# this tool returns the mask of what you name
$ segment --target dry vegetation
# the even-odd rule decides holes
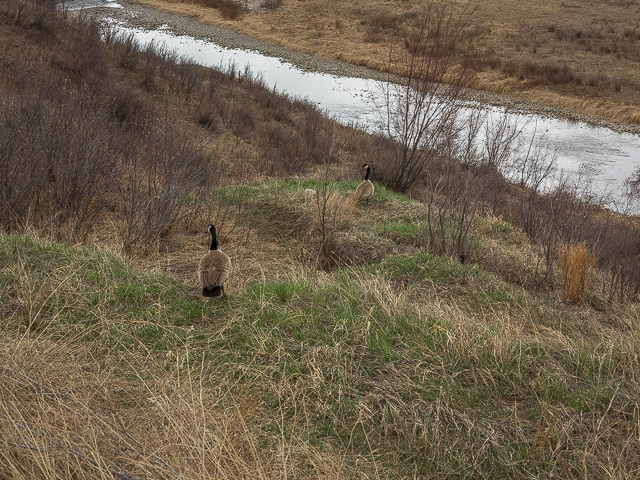
[[[203,69],[161,50],[140,50],[131,39],[89,24],[65,21],[47,1],[10,1],[0,4],[0,158],[0,477],[45,479],[224,478],[638,478],[640,474],[640,311],[640,266],[637,218],[611,214],[592,203],[570,182],[543,189],[551,160],[540,149],[515,167],[517,185],[503,177],[505,125],[495,126],[482,149],[457,147],[474,136],[446,131],[422,157],[409,196],[390,190],[398,143],[339,126],[309,105],[273,94],[249,71]],[[219,227],[221,246],[235,264],[222,301],[204,303],[197,293],[196,265],[207,245],[205,227],[211,220]],[[354,205],[350,196],[361,179],[359,166],[375,156],[376,192],[369,205]]]
[[[582,245],[564,245],[560,248],[559,257],[559,262],[563,280],[563,291],[565,299],[571,304],[577,304],[583,302],[588,291],[591,285],[591,278],[595,264],[595,259],[586,246]]]
[[[466,0],[445,2],[460,9],[472,7],[475,11],[467,35],[472,49],[461,53],[473,57],[478,74],[476,88],[623,122],[640,123],[640,74],[636,66],[640,55],[640,5],[637,1],[579,0],[570,2],[542,1],[495,0],[470,3]],[[430,3],[422,0],[391,1],[367,0],[344,2],[336,0],[286,0],[282,2],[235,2],[241,9],[236,16],[230,17],[224,8],[220,10],[202,7],[200,1],[136,0],[145,5],[182,15],[193,16],[203,22],[223,26],[293,50],[309,53],[325,59],[336,59],[381,70],[389,69],[389,53],[391,45],[402,46]]]
[[[189,365],[189,352],[149,359],[135,353],[126,356],[126,362],[133,362],[138,375],[137,382],[128,382],[113,372],[97,369],[94,359],[95,345],[80,347],[74,340],[53,342],[26,338],[4,347],[0,355],[0,428],[2,432],[0,443],[0,474],[4,478],[59,479],[77,478],[82,479],[111,478],[123,480],[137,478],[168,478],[211,479],[250,478],[259,479],[296,477],[304,473],[312,478],[344,478],[343,467],[340,456],[332,452],[322,452],[300,440],[278,440],[270,452],[260,446],[253,425],[256,419],[255,401],[247,397],[226,411],[218,406],[224,395],[213,395],[204,387],[213,380],[203,375],[198,366]]]

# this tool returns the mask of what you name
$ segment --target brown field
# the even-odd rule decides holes
[[[474,42],[477,76],[476,88],[622,122],[640,123],[640,4],[636,1],[574,0],[570,2],[547,1],[488,0],[475,4],[470,29]],[[174,13],[195,17],[200,21],[228,28],[292,50],[308,53],[324,59],[336,59],[381,70],[387,69],[390,46],[402,43],[427,5],[427,0],[382,1],[378,0],[358,0],[351,2],[331,0],[285,0],[281,2],[265,1],[250,4],[240,11],[230,11],[220,5],[217,9],[171,0],[138,0],[141,4]],[[459,9],[469,6],[464,0],[455,0],[450,4]]]

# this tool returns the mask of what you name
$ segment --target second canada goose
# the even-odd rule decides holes
[[[355,201],[358,202],[365,200],[369,201],[369,197],[370,198],[374,192],[374,186],[369,179],[371,168],[369,164],[365,164],[360,167],[362,168],[366,168],[366,172],[363,180],[358,186],[355,193]]]
[[[215,225],[210,224],[206,230],[211,234],[212,240],[209,252],[204,255],[200,261],[198,271],[198,278],[203,289],[201,294],[205,297],[220,297],[224,296],[224,289],[223,284],[229,277],[231,270],[231,262],[229,257],[218,249],[216,230]]]

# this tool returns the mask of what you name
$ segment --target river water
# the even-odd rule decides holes
[[[163,27],[150,31],[130,28],[112,21],[117,31],[126,34],[132,34],[142,46],[152,42],[165,47],[204,66],[225,68],[233,62],[241,72],[247,67],[254,76],[261,76],[266,86],[293,97],[304,99],[314,104],[327,115],[344,124],[353,125],[366,130],[375,131],[378,118],[374,111],[372,97],[381,92],[379,80],[345,77],[316,72],[303,71],[282,59],[263,55],[254,51],[224,48],[216,44],[186,36],[176,36]],[[517,114],[510,113],[513,122],[522,130],[521,139],[523,148],[528,148],[529,140],[534,137],[542,141],[557,157],[557,167],[570,176],[590,182],[596,193],[611,192],[616,202],[624,189],[624,183],[640,166],[640,135],[619,132],[585,123],[525,113]],[[68,4],[69,8],[86,8],[94,6],[120,7],[116,1],[94,0],[77,0]],[[504,115],[506,110],[496,107],[487,107],[490,116]],[[471,105],[469,111],[477,106]]]

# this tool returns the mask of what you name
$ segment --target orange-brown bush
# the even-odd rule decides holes
[[[566,301],[572,304],[578,304],[583,302],[586,296],[591,283],[593,271],[595,267],[595,258],[589,250],[584,244],[573,245],[565,244],[561,248],[559,254],[559,261],[563,279],[563,293]]]

